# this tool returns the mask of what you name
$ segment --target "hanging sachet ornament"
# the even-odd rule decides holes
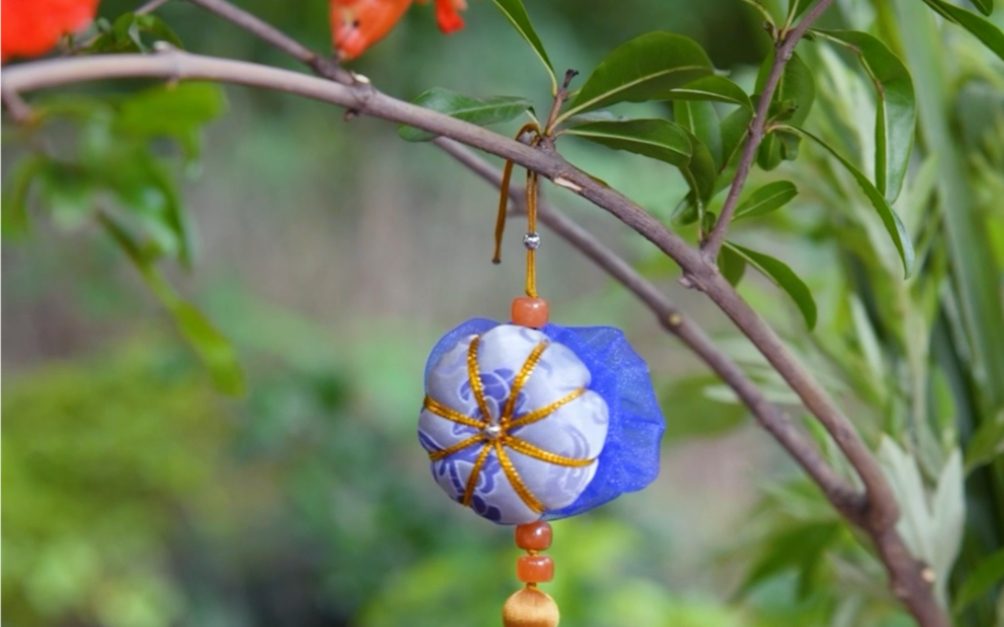
[[[584,513],[625,493],[642,489],[657,477],[659,464],[659,443],[665,426],[644,360],[633,350],[620,330],[610,327],[565,327],[548,323],[548,305],[536,293],[535,252],[541,241],[536,231],[537,174],[527,172],[527,199],[528,233],[522,238],[527,251],[526,296],[514,299],[508,324],[480,318],[466,321],[448,333],[433,348],[425,370],[425,399],[419,419],[418,438],[430,457],[433,477],[449,497],[494,523],[515,526],[516,545],[528,552],[517,562],[517,576],[527,586],[510,597],[503,607],[503,623],[508,627],[552,627],[558,624],[558,610],[552,599],[535,586],[552,579],[554,566],[550,557],[538,554],[550,546],[552,531],[547,521]],[[498,263],[507,202],[511,161],[506,167],[496,232],[495,259]]]

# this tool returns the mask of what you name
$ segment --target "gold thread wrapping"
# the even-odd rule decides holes
[[[438,461],[455,453],[477,444],[484,440],[484,436],[479,433],[447,448],[435,451],[429,453],[429,457],[431,461]]]
[[[480,473],[482,467],[492,447],[490,443],[485,444],[478,456],[472,469],[465,490],[462,503],[466,506],[470,506]]]
[[[549,345],[547,341],[542,341],[535,346],[515,377],[509,395],[503,408],[500,423],[503,426],[507,425],[511,419],[518,396],[533,370],[541,358],[543,353]]]
[[[546,509],[536,498],[524,484],[513,464],[505,452],[501,440],[494,441],[495,452],[506,476],[514,490],[531,510],[537,513],[541,513]]]
[[[528,413],[516,419],[513,419],[506,425],[508,429],[513,429],[531,424],[539,421],[547,417],[561,407],[581,396],[586,392],[586,388],[578,388],[564,397],[548,405]]]
[[[468,377],[478,406],[481,412],[484,425],[490,424],[491,418],[484,395],[477,357],[478,349],[480,341],[480,336],[475,336],[472,340],[469,347],[467,357]]]
[[[443,405],[436,401],[430,397],[426,396],[423,406],[432,413],[438,416],[451,421],[468,426],[479,429],[483,427],[484,423]]]

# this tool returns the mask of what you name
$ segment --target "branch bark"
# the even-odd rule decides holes
[[[811,8],[794,28],[782,35],[775,48],[775,58],[759,99],[753,120],[747,133],[747,137],[733,181],[717,221],[701,248],[708,263],[713,265],[724,242],[730,224],[738,205],[738,200],[752,167],[753,162],[759,147],[763,140],[771,101],[797,45],[814,22],[832,5],[834,0],[821,0]]]
[[[288,92],[346,107],[360,113],[414,126],[499,156],[533,170],[610,212],[676,261],[694,285],[706,292],[765,356],[832,436],[863,482],[867,498],[856,522],[872,536],[890,573],[894,592],[901,598],[923,627],[947,627],[947,620],[934,603],[929,582],[924,578],[922,565],[911,558],[894,527],[898,514],[896,501],[877,462],[850,423],[807,370],[794,358],[771,328],[746,304],[701,253],[626,197],[575,168],[552,150],[533,148],[465,122],[391,98],[344,70],[333,71],[323,59],[298,44],[283,48],[312,67],[328,67],[324,74],[339,74],[345,82],[334,82],[270,67],[167,50],[153,55],[124,55],[48,60],[5,68],[4,88],[16,93],[86,81],[130,77],[158,77],[170,80],[196,79],[226,82]],[[693,324],[684,320],[671,304],[665,310],[669,325],[684,331],[698,347],[708,340]],[[272,38],[292,41],[255,17],[249,29],[266,26]],[[743,373],[726,359],[720,365],[709,362],[716,371]],[[636,293],[659,305],[653,294],[635,282]],[[739,396],[757,402],[759,394],[755,386]],[[217,0],[190,0],[202,6],[227,4]],[[770,412],[761,406],[753,411]]]

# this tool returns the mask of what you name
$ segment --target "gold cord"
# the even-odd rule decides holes
[[[501,247],[506,221],[511,176],[514,165],[513,161],[507,160],[504,167],[502,179],[500,186],[500,195],[494,235],[495,244],[492,262],[496,264],[501,263]],[[525,201],[528,221],[528,234],[536,234],[536,222],[538,187],[538,174],[531,170],[527,170],[526,197]],[[535,249],[527,247],[526,290],[527,295],[533,298],[537,298],[536,278]],[[534,123],[528,123],[522,127],[516,135],[517,140],[526,133],[531,132],[535,134],[530,141],[530,147],[536,147],[540,143],[542,136],[539,126]]]

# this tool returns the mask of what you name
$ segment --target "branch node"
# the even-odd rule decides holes
[[[553,182],[556,186],[571,190],[573,193],[581,194],[583,188],[579,185],[562,176],[554,177]]]

